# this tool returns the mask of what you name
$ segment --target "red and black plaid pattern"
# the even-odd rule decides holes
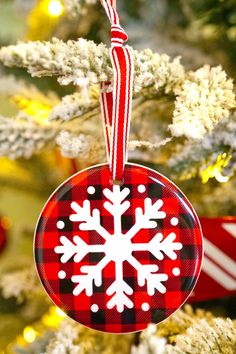
[[[114,231],[114,222],[113,217],[104,207],[104,202],[107,201],[103,193],[104,188],[113,189],[110,180],[110,173],[108,165],[97,166],[83,171],[73,176],[57,189],[45,205],[38,223],[35,236],[35,258],[39,275],[46,290],[54,303],[72,318],[85,326],[101,331],[117,333],[133,332],[145,329],[149,323],[158,323],[168,317],[184,303],[194,287],[201,269],[202,257],[202,234],[198,219],[192,207],[186,198],[175,185],[163,176],[154,171],[140,165],[127,164],[124,173],[124,184],[121,188],[128,187],[131,192],[127,199],[130,203],[130,207],[122,217],[122,233],[124,234],[135,224],[135,210],[139,207],[143,208],[145,198],[149,197],[154,202],[161,198],[164,203],[162,209],[166,214],[166,218],[157,221],[157,227],[153,229],[141,229],[132,240],[133,243],[147,243],[160,231],[166,237],[173,231],[176,235],[176,242],[182,242],[183,248],[177,252],[177,260],[172,260],[165,256],[162,261],[158,260],[148,251],[134,251],[133,256],[142,264],[156,264],[159,268],[158,273],[164,273],[168,275],[168,279],[164,284],[167,290],[163,295],[157,290],[153,296],[148,296],[146,286],[140,287],[137,281],[137,271],[125,260],[123,264],[124,279],[134,291],[133,295],[128,295],[134,304],[132,309],[125,308],[123,312],[119,313],[116,308],[108,309],[107,304],[110,298],[105,292],[113,282],[115,275],[115,265],[113,261],[109,262],[102,272],[103,280],[101,287],[93,286],[93,295],[89,297],[83,292],[77,296],[72,295],[76,285],[70,280],[73,275],[81,275],[81,266],[96,265],[104,258],[105,253],[89,253],[79,263],[75,263],[72,256],[67,263],[61,263],[61,255],[56,253],[54,249],[60,244],[60,236],[65,236],[72,241],[74,236],[78,235],[84,242],[91,245],[104,244],[104,239],[95,231],[82,231],[78,228],[80,223],[70,221],[69,216],[74,213],[71,207],[71,202],[77,202],[81,207],[84,200],[89,200],[91,204],[91,209],[99,209],[101,216],[101,224],[111,235]],[[58,221],[64,221],[63,231],[57,228]],[[94,194],[88,194],[88,186],[93,186],[95,190]],[[57,274],[61,271],[65,272],[65,278],[60,280]],[[178,219],[178,225],[172,226],[171,221],[174,217]],[[180,271],[180,275],[176,276],[173,272],[177,267]],[[140,194],[140,185],[145,186],[145,191]],[[95,313],[91,308],[94,304],[98,308]],[[143,310],[143,304],[148,305],[149,309]]]

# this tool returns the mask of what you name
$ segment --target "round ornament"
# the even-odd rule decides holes
[[[201,269],[202,257],[202,234],[198,218],[188,200],[173,183],[155,171],[140,165],[128,164],[125,167],[122,186],[112,184],[109,166],[104,164],[83,171],[71,177],[55,191],[46,204],[38,221],[35,236],[35,259],[39,275],[47,292],[56,305],[72,318],[85,326],[102,331],[116,333],[125,333],[143,330],[151,323],[158,323],[168,317],[184,303],[193,289]]]

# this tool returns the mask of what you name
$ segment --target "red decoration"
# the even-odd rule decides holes
[[[200,271],[202,259],[202,236],[199,222],[190,203],[175,185],[163,176],[154,171],[139,165],[127,164],[124,173],[124,185],[111,185],[109,165],[100,165],[83,171],[73,176],[57,189],[45,206],[38,223],[35,236],[35,256],[39,275],[48,294],[58,307],[62,308],[70,317],[87,326],[98,330],[116,333],[134,332],[145,329],[150,322],[157,323],[168,317],[185,302],[194,287]]]
[[[202,271],[196,286],[192,295],[188,300],[194,302],[208,300],[236,294],[236,217],[225,217],[220,218],[201,218],[200,220],[202,227],[204,239],[205,252]]]
[[[7,230],[9,223],[9,219],[0,217],[0,255],[3,252],[6,246],[7,240]]]
[[[199,221],[190,203],[174,184],[161,175],[154,171],[138,165],[127,164],[127,148],[130,122],[134,71],[134,63],[131,51],[123,45],[128,38],[120,23],[114,0],[101,1],[111,23],[111,60],[113,68],[113,92],[109,92],[109,82],[101,83],[102,92],[101,99],[109,165],[100,165],[83,171],[73,176],[57,189],[44,207],[36,229],[35,242],[35,255],[38,272],[45,288],[52,300],[72,318],[89,327],[106,332],[123,333],[144,330],[151,322],[158,323],[168,317],[184,303],[192,291],[200,272],[202,260],[202,236]]]

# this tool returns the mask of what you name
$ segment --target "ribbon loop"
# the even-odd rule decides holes
[[[112,46],[121,46],[128,40],[128,36],[122,27],[117,25],[113,25],[111,29],[111,42]]]
[[[115,8],[115,0],[102,0],[101,2],[105,9],[108,17],[111,23],[111,48],[110,55],[114,73],[113,82],[113,91],[110,93],[110,83],[106,82],[101,83],[101,106],[104,119],[104,123],[107,151],[112,178],[113,181],[120,181],[122,180],[125,163],[127,159],[127,149],[131,112],[133,81],[134,70],[133,65],[133,59],[129,49],[122,45],[128,40],[128,36],[122,27],[121,28],[119,17]]]

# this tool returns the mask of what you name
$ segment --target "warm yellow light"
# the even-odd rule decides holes
[[[42,321],[44,324],[45,325],[49,327],[58,327],[62,320],[66,315],[63,311],[58,308],[54,306],[51,306],[48,312],[43,316]]]
[[[48,5],[48,11],[51,16],[56,17],[60,17],[58,16],[62,15],[64,8],[63,10],[63,6],[62,3],[58,0],[51,0]]]
[[[56,309],[56,313],[61,317],[65,317],[66,315],[61,309],[57,307]]]
[[[36,122],[40,124],[48,124],[47,120],[50,112],[51,112],[52,108],[48,105],[42,102],[38,101],[34,99],[30,99],[25,97],[21,97],[20,95],[14,95],[16,96],[12,96],[12,102],[15,104],[22,110],[30,116],[34,118],[35,122]]]
[[[23,332],[23,336],[26,342],[31,343],[33,343],[35,341],[37,334],[35,330],[30,326],[29,326],[25,327],[25,328]]]
[[[218,182],[223,183],[227,183],[229,181],[229,177],[228,176],[224,176],[219,172],[217,171],[215,174],[215,178]]]
[[[209,166],[205,169],[199,172],[202,180],[203,185],[204,184],[208,182],[210,178],[215,178],[218,182],[223,183],[225,183],[229,181],[229,177],[221,175],[224,168],[228,165],[232,157],[232,155],[224,153],[219,155],[215,163],[214,164]]]

